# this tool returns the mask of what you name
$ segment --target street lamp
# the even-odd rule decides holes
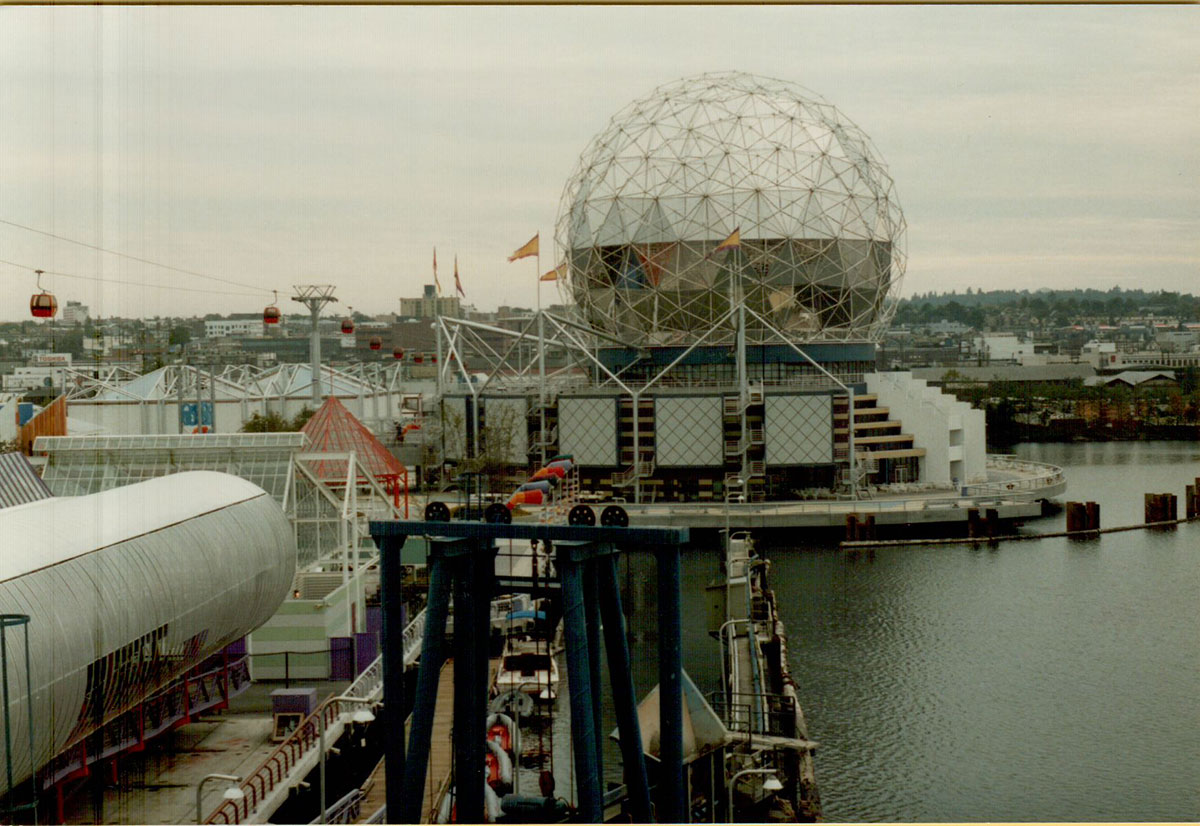
[[[752,768],[742,770],[734,774],[729,781],[727,789],[728,793],[727,800],[727,822],[733,822],[733,792],[740,777],[751,775],[766,775],[762,787],[764,791],[774,793],[783,790],[783,785],[776,776],[775,769]]]
[[[319,795],[320,813],[318,822],[322,824],[326,823],[326,772],[324,708],[317,712],[317,718],[319,734]],[[352,722],[361,723],[368,723],[376,719],[371,708],[377,705],[376,700],[339,695],[331,702],[357,704],[367,707],[356,710],[351,718]]]
[[[202,791],[205,784],[211,780],[224,780],[232,784],[238,784],[243,779],[239,776],[226,774],[215,773],[204,776],[198,784],[196,794],[196,822],[201,825],[204,821],[202,814]],[[246,796],[239,785],[230,785],[222,795],[225,800],[237,801],[242,799]]]

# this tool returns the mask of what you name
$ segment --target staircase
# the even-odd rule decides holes
[[[914,447],[914,435],[902,432],[903,422],[890,418],[890,408],[879,406],[877,395],[868,393],[855,396],[854,419],[854,445],[856,457],[855,481],[859,484],[887,484],[898,481],[911,481],[914,477],[908,469],[908,463],[918,460],[925,455],[925,448]],[[840,463],[849,463],[849,421],[847,397],[843,395],[834,397],[834,459]],[[892,478],[903,474],[907,479]]]

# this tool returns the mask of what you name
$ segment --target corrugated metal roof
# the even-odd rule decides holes
[[[29,503],[49,498],[54,495],[21,452],[0,454],[0,509]]]

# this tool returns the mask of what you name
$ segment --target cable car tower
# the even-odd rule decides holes
[[[320,373],[321,347],[319,325],[320,310],[329,303],[336,303],[337,299],[333,294],[335,287],[331,285],[295,285],[296,294],[292,296],[292,300],[305,305],[310,311],[312,325],[311,329],[310,348],[312,379],[312,397],[314,409],[320,407],[322,396],[320,389]]]

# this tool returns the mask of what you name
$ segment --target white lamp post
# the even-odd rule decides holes
[[[728,793],[727,800],[727,822],[733,822],[733,792],[740,778],[750,775],[765,775],[766,778],[763,783],[763,790],[772,793],[777,792],[783,789],[783,785],[776,776],[775,769],[750,768],[742,770],[734,774],[729,781],[727,789]]]
[[[196,824],[203,824],[202,801],[203,786],[210,780],[224,780],[232,784],[238,784],[243,779],[239,776],[226,774],[215,773],[204,776],[198,784],[196,794]],[[244,793],[239,785],[230,785],[223,794],[224,799],[236,801],[244,798]]]
[[[324,709],[318,711],[317,717],[319,736],[319,797],[320,813],[318,822],[322,824],[326,823],[326,773]],[[357,704],[367,707],[356,710],[352,716],[352,721],[358,723],[368,723],[376,719],[371,708],[377,705],[377,701],[365,698],[352,697],[341,695],[335,698],[332,702]]]

